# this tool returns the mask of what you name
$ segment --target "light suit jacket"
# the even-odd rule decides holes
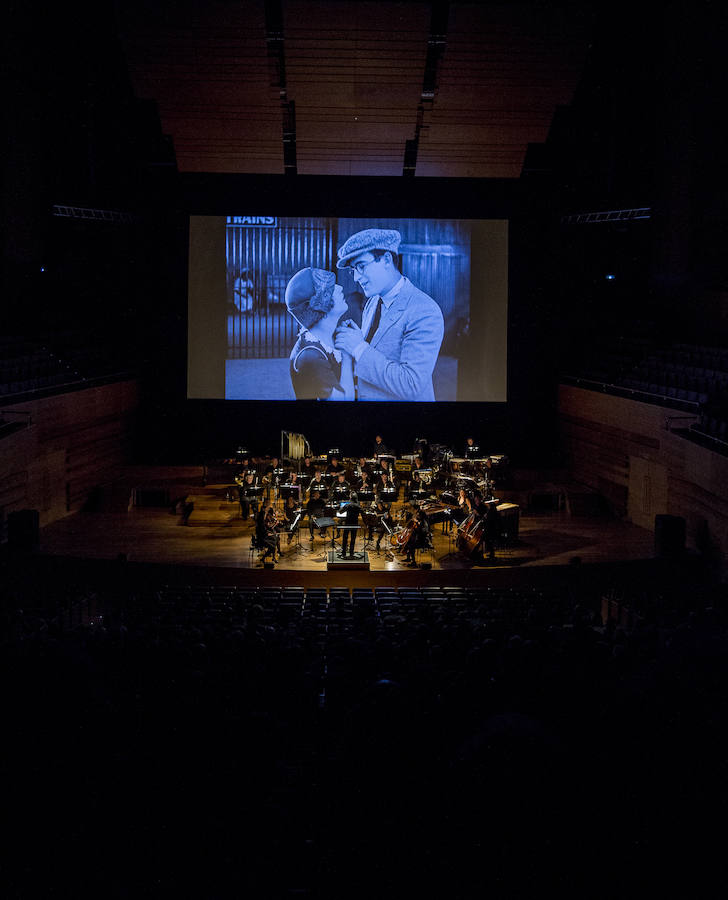
[[[432,376],[442,342],[444,330],[443,315],[437,303],[405,278],[404,283],[388,310],[383,306],[379,325],[368,347],[361,355],[356,365],[358,380],[358,397],[363,400],[435,401]]]

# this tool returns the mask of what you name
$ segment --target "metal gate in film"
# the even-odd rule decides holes
[[[285,288],[292,275],[300,269],[309,266],[334,270],[335,250],[335,236],[331,220],[316,218],[230,217],[226,229],[227,289],[228,304],[227,327],[227,359],[283,358],[288,356],[295,342],[299,326],[288,312],[285,305]]]

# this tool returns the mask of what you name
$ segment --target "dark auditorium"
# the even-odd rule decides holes
[[[728,174],[719,128],[728,104],[728,7],[712,0],[650,4],[580,0],[124,0],[49,5],[29,0],[5,8],[0,337],[0,636],[4,689],[2,894],[9,899],[358,900],[701,896],[727,882],[722,820],[728,803]]]

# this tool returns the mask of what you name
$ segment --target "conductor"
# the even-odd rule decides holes
[[[346,557],[347,553],[347,543],[349,548],[349,558],[353,558],[354,554],[354,549],[359,521],[359,516],[363,512],[361,507],[358,502],[358,496],[356,492],[351,492],[349,500],[337,514],[337,517],[342,517],[345,521],[344,533],[342,543],[342,557]]]

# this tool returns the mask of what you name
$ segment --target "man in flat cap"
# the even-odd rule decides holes
[[[432,376],[443,338],[444,326],[442,313],[437,303],[400,273],[398,265],[398,253],[402,235],[396,230],[374,228],[360,231],[350,236],[338,250],[337,268],[351,268],[355,280],[367,299],[363,310],[361,328],[349,318],[335,331],[335,347],[353,357],[358,383],[358,399],[366,400],[435,401]]]

